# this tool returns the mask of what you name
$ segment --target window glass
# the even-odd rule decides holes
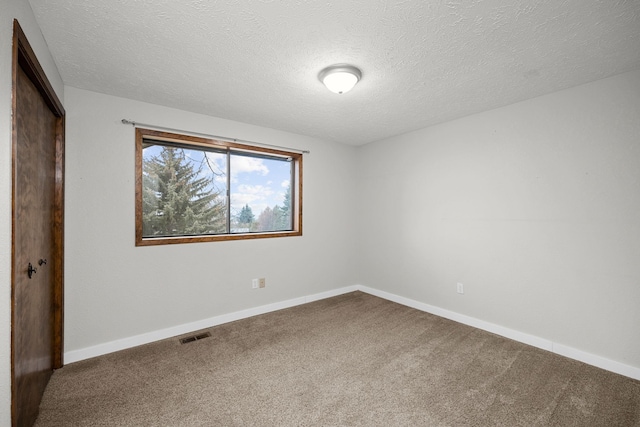
[[[176,146],[158,145],[146,142],[143,147],[143,237],[173,236],[226,233],[227,218],[226,175],[226,154]]]
[[[231,154],[230,159],[230,184],[231,216],[232,220],[231,232],[255,232],[292,230],[291,196],[292,162],[287,160],[262,158],[243,155]]]

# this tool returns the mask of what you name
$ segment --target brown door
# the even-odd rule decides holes
[[[61,366],[61,323],[61,255],[61,194],[58,187],[57,171],[62,169],[58,155],[61,148],[59,142],[63,121],[59,111],[51,108],[42,79],[33,63],[25,55],[32,54],[16,23],[14,27],[14,53],[21,43],[24,53],[18,52],[17,62],[14,66],[13,188],[12,345],[12,404],[13,424],[19,426],[29,426],[34,423],[42,395],[54,368]]]

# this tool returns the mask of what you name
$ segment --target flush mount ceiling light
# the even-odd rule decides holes
[[[323,69],[318,76],[319,80],[331,91],[338,94],[342,94],[347,92],[353,88],[360,79],[362,75],[360,70],[352,65],[344,64],[336,64]]]

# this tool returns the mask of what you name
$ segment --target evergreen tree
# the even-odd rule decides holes
[[[291,185],[289,185],[286,190],[284,198],[282,207],[276,206],[274,210],[278,209],[276,226],[275,230],[292,230],[291,215]]]
[[[250,208],[248,204],[246,204],[241,210],[237,220],[239,224],[244,226],[248,228],[250,228],[255,218],[251,208]]]
[[[219,199],[219,193],[212,188],[213,178],[200,175],[202,166],[195,168],[192,162],[185,157],[184,149],[169,147],[163,147],[159,155],[143,160],[143,236],[185,235],[226,232],[226,214],[225,203]]]

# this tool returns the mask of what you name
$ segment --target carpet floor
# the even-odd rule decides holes
[[[178,337],[67,365],[55,372],[45,392],[36,426],[449,426],[640,426],[640,382],[455,322],[359,292],[348,294],[210,328],[211,337],[180,345]]]

